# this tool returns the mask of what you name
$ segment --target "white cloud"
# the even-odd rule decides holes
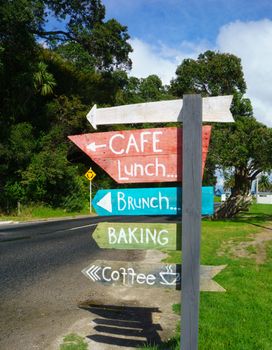
[[[151,74],[157,74],[162,80],[164,84],[168,84],[175,75],[176,66],[181,63],[184,58],[196,58],[198,54],[208,49],[218,50],[221,52],[227,52],[232,53],[241,58],[244,73],[247,84],[247,95],[251,100],[256,118],[267,125],[272,127],[272,47],[271,43],[272,37],[272,21],[265,19],[264,20],[253,22],[236,22],[230,23],[220,28],[216,43],[216,47],[212,47],[208,42],[183,42],[177,49],[169,48],[165,44],[161,43],[152,46],[137,38],[131,39],[131,44],[134,50],[131,56],[133,63],[133,68],[130,74],[139,77],[145,77]]]
[[[224,26],[220,30],[217,40],[218,49],[222,52],[229,52],[234,54],[241,58],[247,87],[247,95],[251,100],[256,118],[266,124],[272,127],[272,47],[271,43],[272,37],[272,21],[266,19],[254,22],[242,22],[238,21]]]
[[[132,69],[130,74],[139,78],[144,78],[148,76],[153,74],[157,74],[162,80],[164,84],[168,84],[174,75],[177,64],[174,54],[172,57],[165,58],[155,47],[153,47],[139,39],[135,38],[130,41],[133,48],[133,52],[130,56],[132,60],[133,64]]]
[[[183,42],[179,49],[170,48],[161,42],[156,46],[152,46],[145,42],[137,38],[129,40],[134,50],[130,56],[133,62],[133,66],[130,75],[135,76],[140,78],[144,78],[152,74],[155,74],[159,76],[164,84],[168,84],[171,79],[175,77],[175,72],[177,67],[182,61],[184,59],[189,57],[196,58],[201,51],[202,53],[204,46],[203,42],[197,45],[187,42]]]

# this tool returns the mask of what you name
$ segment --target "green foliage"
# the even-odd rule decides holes
[[[25,171],[22,172],[22,182],[24,186],[28,200],[34,202],[44,202],[56,207],[62,204],[67,205],[67,209],[71,211],[83,209],[84,203],[84,198],[87,194],[86,189],[78,177],[78,172],[77,167],[70,164],[67,159],[67,144],[63,144],[59,145],[59,138],[62,137],[62,131],[60,127],[55,127],[51,132],[43,137],[40,145],[41,149],[39,153],[35,153]],[[72,195],[75,191],[81,204],[75,200]]]
[[[38,71],[34,73],[33,77],[34,81],[34,86],[37,91],[41,93],[42,97],[43,96],[49,95],[53,93],[53,89],[56,84],[55,80],[52,74],[47,71],[47,65],[43,62],[39,62],[38,65]]]
[[[189,59],[185,59],[178,67],[176,71],[176,78],[171,81],[170,90],[175,96],[181,97],[185,94],[192,93],[198,93],[204,96],[211,96],[232,94],[234,97],[232,105],[232,113],[235,115],[252,116],[252,108],[249,100],[241,98],[246,89],[246,83],[245,83],[240,59],[235,55],[209,51],[206,52],[198,56],[197,60]],[[220,125],[214,125],[212,131],[212,137],[206,164],[206,169],[204,175],[204,183],[208,185],[215,185],[215,175],[214,175],[216,167],[223,167],[221,154],[221,150],[217,146],[217,135],[221,135],[221,130],[227,130]],[[226,159],[229,158],[225,151]]]
[[[215,186],[217,181],[215,174],[215,169],[216,167],[211,155],[210,154],[210,150],[209,150],[206,161],[204,171],[202,183],[203,186]]]
[[[86,350],[88,349],[88,345],[81,336],[80,336],[76,334],[72,333],[64,337],[63,342],[60,346],[60,350]]]
[[[161,79],[157,76],[155,75],[151,75],[144,79],[142,81],[140,87],[140,93],[142,97],[145,101],[153,101],[160,100],[163,93],[163,88]]]
[[[83,176],[78,176],[74,178],[74,185],[72,190],[69,195],[66,196],[63,203],[63,207],[68,211],[66,212],[76,212],[80,211],[86,207],[86,203],[88,203],[89,199],[88,184],[86,180]]]
[[[106,9],[100,0],[69,0],[65,1],[51,0],[15,0],[0,2],[0,95],[1,99],[0,112],[0,210],[7,210],[15,206],[18,200],[28,203],[40,202],[54,206],[65,205],[68,210],[79,209],[86,193],[79,179],[90,165],[90,159],[68,141],[67,135],[94,132],[86,119],[86,114],[95,103],[101,107],[170,99],[181,97],[184,93],[197,92],[203,95],[234,94],[232,110],[237,122],[232,126],[214,126],[203,183],[210,185],[215,183],[214,170],[218,167],[233,171],[235,187],[245,189],[260,171],[269,171],[271,163],[268,149],[271,149],[271,130],[257,123],[253,117],[252,108],[249,100],[243,97],[246,87],[241,66],[240,59],[233,55],[209,51],[199,55],[197,60],[188,59],[183,61],[176,71],[177,75],[169,87],[163,85],[161,79],[154,74],[144,78],[129,77],[126,71],[132,66],[128,55],[132,50],[128,42],[129,36],[126,28],[114,19],[105,19]],[[110,178],[92,164],[99,176],[99,187],[116,186]],[[50,16],[61,22],[63,27],[48,31],[45,25]],[[114,130],[115,126],[104,126],[101,131]],[[152,123],[138,126],[136,127],[155,127]],[[250,180],[245,181],[245,173]]]
[[[219,127],[214,130],[213,149],[217,150],[212,155],[218,164],[225,169],[234,169],[228,173],[232,175],[232,182],[229,182],[228,187],[231,187],[233,191],[239,191],[242,193],[248,193],[250,190],[252,182],[260,172],[271,170],[272,166],[272,157],[271,152],[268,151],[272,145],[272,130],[260,123],[253,117],[247,117],[237,116],[235,123],[227,127]]]
[[[219,53],[211,51],[207,51],[204,53],[199,55],[197,60],[189,59],[185,59],[176,71],[177,78],[171,81],[171,89],[174,94],[181,97],[187,93],[200,93],[203,95],[210,95],[214,96],[232,94],[236,92],[245,93],[246,87],[241,65],[241,60],[236,56],[231,54]]]
[[[214,181],[214,172],[216,168],[220,168],[230,175],[231,182],[227,185],[232,187],[232,196],[243,195],[247,195],[250,191],[252,182],[260,172],[272,169],[272,158],[270,150],[272,143],[272,131],[261,123],[257,122],[253,115],[252,107],[249,99],[242,97],[246,90],[246,84],[244,78],[240,59],[232,54],[219,53],[210,51],[207,51],[199,56],[197,60],[189,59],[185,59],[176,71],[176,77],[171,83],[170,90],[175,96],[181,96],[186,93],[199,93],[203,96],[211,96],[233,94],[233,98],[231,110],[235,119],[235,123],[227,125],[214,125],[212,132],[212,136],[207,160],[206,171],[204,177],[204,184],[212,184]]]
[[[77,1],[35,0],[30,2],[26,0],[0,1],[0,75],[1,79],[0,94],[1,99],[0,112],[0,192],[0,209],[9,211],[16,206],[18,200],[28,203],[43,203],[54,206],[65,206],[69,210],[81,209],[88,192],[81,178],[89,164],[89,159],[71,145],[66,138],[70,134],[86,132],[91,129],[86,120],[86,114],[93,103],[114,104],[123,99],[121,91],[127,79],[126,72],[114,70],[128,68],[132,65],[128,56],[131,51],[127,29],[114,19],[105,21],[105,8],[99,0]],[[46,31],[46,24],[49,15],[67,23],[65,30]],[[45,41],[48,48],[42,48]]]
[[[261,192],[267,192],[272,191],[272,183],[267,175],[263,174],[264,175],[261,175],[259,180],[258,181],[258,190]]]
[[[79,0],[71,0],[63,2],[51,0],[38,1],[44,5],[40,7],[44,10],[39,14],[43,21],[40,25],[33,29],[33,34],[45,39],[50,44],[54,47],[64,43],[80,45],[80,50],[84,57],[97,68],[103,70],[111,70],[114,68],[130,68],[131,62],[128,56],[132,49],[128,42],[129,36],[127,32],[127,28],[114,19],[104,21],[105,15],[105,9],[100,0],[89,0],[83,2]],[[44,24],[49,15],[48,8],[57,19],[66,21],[66,30],[58,30],[46,31]],[[79,58],[79,56],[72,53],[74,58]]]
[[[21,166],[26,163],[30,161],[32,155],[36,147],[36,142],[34,138],[33,132],[33,128],[31,124],[24,122],[22,123],[16,124],[11,127],[10,132],[9,146],[8,155],[9,159],[16,163],[17,166]]]
[[[28,104],[30,97],[34,94],[33,75],[38,55],[38,48],[34,36],[30,33],[34,19],[34,8],[29,7],[29,1],[25,0],[18,0],[16,1],[1,1],[0,6],[0,36],[1,58],[1,75],[0,96],[2,102],[0,108],[0,129],[18,120],[18,115],[26,115],[28,111]],[[5,124],[3,119],[2,119],[5,115]]]
[[[16,182],[12,181],[7,181],[4,187],[3,192],[3,197],[5,200],[7,207],[7,211],[9,211],[16,207],[18,202],[24,201],[26,196],[25,190],[21,183],[17,181]]]
[[[152,75],[141,79],[134,77],[128,77],[123,76],[120,94],[122,98],[123,103],[117,103],[120,104],[129,104],[155,101],[173,99],[174,97],[168,92],[168,87],[163,85],[161,79],[156,75]]]
[[[94,72],[95,65],[95,61],[93,57],[78,43],[72,42],[67,42],[67,43],[59,45],[55,50],[63,59],[73,64],[74,67],[82,72],[87,73]]]

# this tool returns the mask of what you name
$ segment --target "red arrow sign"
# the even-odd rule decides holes
[[[69,136],[69,139],[73,142],[112,177],[117,183],[136,183],[159,182],[174,182],[181,181],[182,177],[181,167],[182,161],[182,128],[171,127],[169,128],[161,128],[117,131],[113,132],[93,133],[79,135]],[[211,132],[211,126],[203,126],[202,137],[202,173],[203,173],[208,150],[209,143]]]

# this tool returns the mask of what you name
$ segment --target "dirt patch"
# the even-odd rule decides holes
[[[248,236],[249,240],[247,241],[237,243],[235,240],[224,241],[217,253],[218,256],[223,256],[228,255],[235,258],[249,258],[255,260],[257,264],[263,264],[266,262],[267,254],[266,250],[267,242],[272,241],[272,226],[267,228],[263,231],[256,234],[252,234]]]

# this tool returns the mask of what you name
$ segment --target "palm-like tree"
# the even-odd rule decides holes
[[[43,96],[50,95],[53,93],[53,89],[56,84],[55,80],[52,74],[47,71],[47,65],[43,62],[39,62],[38,65],[38,69],[34,74],[34,85],[36,90]]]
[[[268,176],[266,175],[261,175],[261,176],[258,182],[258,191],[263,192],[267,192],[272,190],[272,184]]]

